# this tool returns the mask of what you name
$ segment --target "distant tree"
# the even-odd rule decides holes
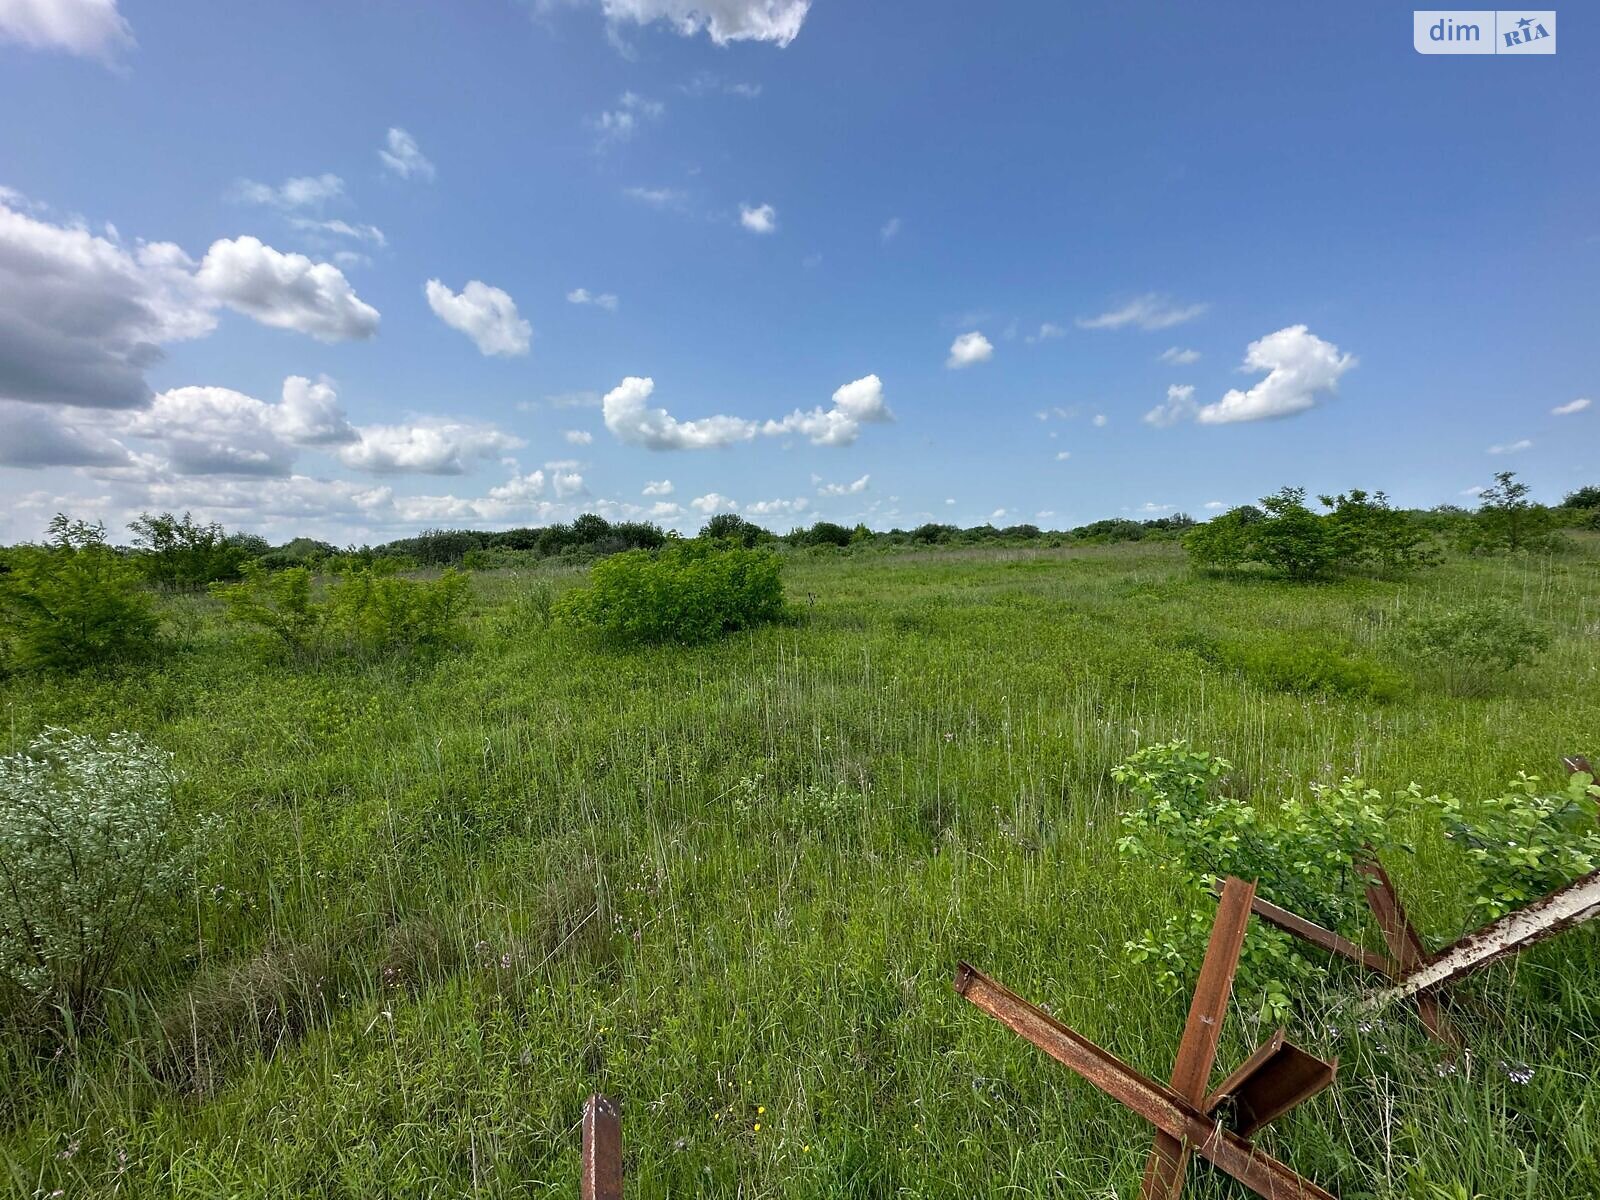
[[[908,536],[913,543],[938,544],[951,541],[959,532],[956,526],[944,524],[926,523],[911,531]],[[890,535],[903,534],[901,530],[893,530]]]
[[[1253,557],[1292,579],[1306,580],[1325,575],[1340,559],[1339,545],[1326,521],[1305,505],[1305,488],[1285,487],[1260,501],[1268,517],[1252,527]]]
[[[1351,566],[1387,572],[1399,572],[1437,564],[1441,558],[1428,533],[1403,512],[1392,507],[1382,491],[1370,495],[1359,488],[1346,493],[1320,497],[1322,504],[1333,511],[1326,517],[1340,562]]]
[[[803,532],[801,544],[812,546],[828,545],[841,547],[849,545],[852,537],[852,532],[849,528],[833,522],[820,520]]]
[[[735,514],[723,513],[712,517],[700,531],[699,537],[704,540],[724,542],[746,548],[751,548],[775,539],[773,534]]]
[[[1594,485],[1587,485],[1568,493],[1563,499],[1561,507],[1572,509],[1600,509],[1600,486]]]
[[[1204,568],[1227,570],[1235,569],[1253,558],[1254,542],[1251,532],[1256,523],[1247,516],[1245,507],[1231,510],[1195,527],[1184,536],[1183,544],[1192,562]]]
[[[858,523],[852,531],[851,540],[853,544],[861,544],[870,543],[875,536],[872,530],[864,523]]]
[[[219,523],[200,524],[187,511],[180,519],[168,511],[158,514],[145,513],[127,527],[133,532],[135,545],[141,549],[137,561],[146,578],[154,585],[171,590],[199,590],[214,582],[238,578],[243,563],[260,555],[249,552],[258,543],[264,549],[265,542],[245,543],[229,536]]]
[[[1480,507],[1463,537],[1467,548],[1479,552],[1548,550],[1554,545],[1554,518],[1549,509],[1530,500],[1531,487],[1517,479],[1515,472],[1504,471],[1496,474],[1496,484],[1480,494]]]

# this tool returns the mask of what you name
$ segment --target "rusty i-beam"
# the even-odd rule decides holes
[[[582,1122],[582,1154],[580,1192],[581,1200],[622,1200],[623,1190],[620,1109],[615,1101],[596,1092],[585,1101]]]
[[[1368,1008],[1409,999],[1415,1004],[1425,1029],[1436,1040],[1455,1051],[1461,1043],[1441,1008],[1439,994],[1445,987],[1499,959],[1511,956],[1568,928],[1600,916],[1600,869],[1463,937],[1432,955],[1410,921],[1387,873],[1373,860],[1356,865],[1366,882],[1366,899],[1390,952],[1388,956],[1373,953],[1331,931],[1259,897],[1253,900],[1252,911],[1270,924],[1323,949],[1387,977],[1391,984],[1368,996]],[[1585,774],[1594,780],[1596,772],[1584,755],[1567,755],[1561,761],[1568,774]]]
[[[1156,1136],[1143,1180],[1143,1200],[1176,1200],[1182,1192],[1189,1155],[1197,1154],[1268,1200],[1333,1200],[1330,1194],[1249,1142],[1249,1135],[1331,1084],[1337,1064],[1320,1060],[1287,1043],[1281,1029],[1208,1097],[1206,1090],[1254,896],[1254,885],[1230,878],[1226,883],[1169,1086],[1155,1082],[965,962],[958,965],[954,986],[958,994],[1155,1126]]]

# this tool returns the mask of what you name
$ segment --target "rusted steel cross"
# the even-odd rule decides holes
[[[1413,1001],[1429,1035],[1453,1050],[1461,1043],[1440,1006],[1439,993],[1447,986],[1503,957],[1515,954],[1570,927],[1600,916],[1600,869],[1461,938],[1436,954],[1431,954],[1407,916],[1389,877],[1375,861],[1356,865],[1366,881],[1366,896],[1390,954],[1378,955],[1302,917],[1258,897],[1253,900],[1253,912],[1263,920],[1333,954],[1339,955],[1389,978],[1391,984],[1369,997],[1372,1007],[1407,999]],[[1596,776],[1585,756],[1570,755],[1562,760],[1569,773]]]
[[[1155,1082],[966,963],[959,964],[954,987],[960,995],[1154,1125],[1157,1132],[1143,1179],[1143,1200],[1174,1200],[1181,1195],[1189,1156],[1195,1153],[1269,1200],[1334,1200],[1330,1194],[1252,1144],[1249,1135],[1331,1084],[1337,1067],[1288,1044],[1281,1029],[1213,1092],[1206,1091],[1254,897],[1255,885],[1231,878],[1226,881],[1169,1087]]]

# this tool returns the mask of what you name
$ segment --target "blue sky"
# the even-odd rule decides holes
[[[779,529],[815,520],[1066,525],[1248,501],[1287,482],[1322,491],[1382,487],[1403,504],[1463,503],[1499,469],[1518,469],[1545,500],[1598,478],[1600,363],[1600,165],[1593,153],[1600,28],[1568,8],[1556,56],[1418,56],[1409,10],[1386,4],[848,4],[840,0],[474,0],[470,3],[203,5],[101,0],[0,0],[0,316],[0,538],[34,537],[58,508],[120,524],[144,508],[182,509],[270,535],[380,541],[425,527],[543,524],[589,510],[695,530],[711,511],[735,511]]]

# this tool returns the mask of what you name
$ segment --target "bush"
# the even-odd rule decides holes
[[[1430,535],[1405,513],[1393,508],[1382,491],[1372,495],[1354,488],[1350,493],[1321,497],[1321,502],[1332,510],[1326,518],[1341,562],[1357,568],[1366,568],[1386,573],[1396,573],[1439,564],[1442,558]]]
[[[1498,602],[1483,602],[1461,609],[1414,619],[1402,637],[1405,644],[1421,663],[1442,673],[1447,690],[1458,695],[1482,695],[1517,669],[1531,663],[1548,644],[1548,635],[1520,610]]]
[[[105,542],[104,526],[69,521],[63,514],[51,520],[48,545],[16,547],[6,552],[0,568],[0,637],[6,644],[5,661],[19,670],[76,670],[147,652],[159,625],[149,597],[139,588],[139,572]]]
[[[703,643],[729,632],[788,617],[780,575],[781,562],[773,552],[696,541],[673,545],[658,552],[632,551],[600,561],[591,570],[591,586],[571,593],[558,605],[561,615],[571,623],[596,629],[608,638],[623,643]]]
[[[384,653],[442,648],[458,633],[459,619],[471,597],[467,576],[451,568],[432,582],[398,578],[381,566],[349,568],[338,575],[320,601],[315,596],[311,572],[302,566],[270,574],[256,564],[246,564],[243,582],[212,587],[230,620],[264,631],[272,648],[285,649],[302,658],[333,652]]]
[[[1555,517],[1549,509],[1527,499],[1532,488],[1516,479],[1515,472],[1496,473],[1496,485],[1480,493],[1480,506],[1471,523],[1465,526],[1461,534],[1463,549],[1479,553],[1512,552],[1545,552],[1555,548],[1559,537],[1554,533]]]
[[[734,514],[724,513],[712,517],[701,530],[698,536],[703,540],[725,542],[749,549],[776,540],[771,532]]]
[[[1331,512],[1319,515],[1306,506],[1304,489],[1286,487],[1261,501],[1262,507],[1242,506],[1188,531],[1182,540],[1193,564],[1207,569],[1232,569],[1253,561],[1296,581],[1322,577],[1341,567],[1392,573],[1438,565],[1441,559],[1428,530],[1406,513],[1392,508],[1383,492],[1370,494],[1359,489],[1319,499]]]
[[[7,988],[26,1005],[60,1006],[76,1018],[88,1011],[125,962],[165,930],[166,903],[187,876],[199,837],[180,842],[172,837],[172,775],[170,755],[130,734],[114,734],[103,740],[47,728],[24,752],[0,757],[0,939],[0,968]]]
[[[1600,792],[1588,775],[1574,775],[1558,795],[1541,795],[1538,778],[1521,776],[1500,795],[1472,807],[1449,795],[1424,796],[1415,784],[1387,800],[1357,777],[1344,777],[1337,786],[1314,785],[1308,802],[1289,799],[1260,807],[1220,794],[1220,781],[1232,769],[1229,763],[1177,741],[1143,749],[1113,771],[1113,777],[1133,791],[1138,803],[1121,818],[1126,832],[1117,847],[1126,861],[1154,866],[1179,886],[1181,913],[1125,945],[1134,961],[1159,963],[1158,981],[1172,991],[1192,982],[1202,959],[1216,907],[1210,888],[1227,875],[1257,881],[1259,896],[1356,941],[1368,919],[1363,878],[1354,865],[1410,851],[1397,829],[1402,812],[1436,823],[1445,838],[1465,853],[1453,876],[1467,897],[1475,924],[1515,909],[1594,869],[1600,860],[1595,801]],[[1311,980],[1323,974],[1283,932],[1254,921],[1248,933],[1238,975],[1240,996],[1274,1019],[1283,1019],[1289,1009],[1288,982],[1297,977]]]
[[[128,526],[142,552],[137,557],[138,564],[151,584],[171,590],[200,590],[212,582],[237,579],[243,564],[267,549],[261,539],[245,535],[230,537],[220,524],[199,525],[187,512],[180,519],[169,513],[153,515],[146,513]]]

